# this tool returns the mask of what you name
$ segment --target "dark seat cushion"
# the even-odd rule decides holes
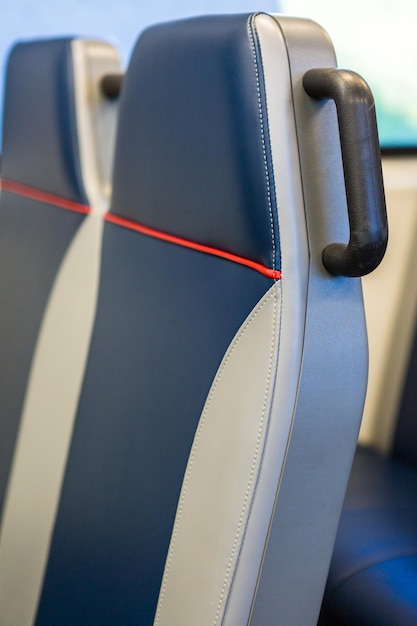
[[[417,623],[417,472],[399,461],[385,458],[370,450],[359,448],[356,455],[341,518],[326,590],[319,622],[320,626],[411,626]]]

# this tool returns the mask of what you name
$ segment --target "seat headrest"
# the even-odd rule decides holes
[[[159,25],[146,30],[138,40],[123,85],[120,104],[118,136],[116,144],[112,213],[154,229],[248,258],[274,268],[279,267],[279,258],[274,185],[269,143],[265,95],[260,51],[252,15],[245,15],[197,18]]]
[[[9,56],[6,78],[3,130],[2,177],[85,204],[87,200],[82,180],[78,140],[74,90],[74,83],[71,38],[22,42],[14,46]]]

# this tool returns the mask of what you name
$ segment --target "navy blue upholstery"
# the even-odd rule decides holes
[[[33,187],[77,202],[86,203],[87,199],[82,180],[80,162],[74,98],[74,81],[70,38],[51,40],[43,40],[18,44],[13,49],[9,58],[6,77],[2,165],[2,178],[14,180]]]
[[[319,625],[324,626],[381,626],[385,625],[410,626],[417,624],[417,475],[411,467],[398,460],[382,458],[379,454],[359,447],[355,458],[339,528]]]
[[[110,222],[105,227],[98,309],[89,357],[36,624],[85,625],[97,624],[152,625],[183,477],[200,415],[217,369],[231,341],[243,321],[273,283],[273,279],[243,265],[140,233],[129,227],[137,223],[273,266],[278,246],[276,207],[270,215],[259,115],[259,100],[246,16],[197,20],[191,25],[176,23],[151,29],[139,40],[125,78],[121,99],[111,216],[130,219],[127,228]],[[241,68],[241,73],[231,72],[228,63]],[[244,121],[245,133],[237,131]]]
[[[265,150],[259,130],[259,98],[265,98],[262,88],[262,72],[257,73],[260,83],[259,94],[247,24],[248,16],[243,15],[196,18],[191,29],[187,21],[150,28],[140,38],[133,54],[132,64],[135,68],[135,78],[126,80],[120,114],[123,121],[118,132],[118,158],[115,164],[114,189],[114,206],[119,214],[160,230],[243,256],[272,267],[279,263],[278,240],[271,247],[271,235],[276,229],[276,201],[273,195],[273,178],[269,150]],[[265,159],[267,159],[271,178],[268,187],[265,180]],[[270,213],[267,196],[269,189],[274,212]],[[265,144],[269,142],[267,125],[264,126]],[[142,58],[150,59],[149,63],[141,63]],[[190,84],[195,86],[190,98]]]
[[[273,281],[249,269],[227,261],[151,239],[110,224],[106,228],[98,313],[87,372],[85,378],[38,617],[36,624],[152,624],[182,482],[192,443],[205,400],[221,360],[235,333]]]
[[[79,173],[80,166],[77,139],[74,122],[74,100],[71,66],[71,42],[68,38],[60,40],[19,44],[11,51],[6,78],[2,165],[3,187],[0,197],[0,335],[1,354],[0,375],[0,506],[1,510],[32,357],[45,306],[60,263],[71,240],[84,218],[82,214],[57,208],[51,199],[47,202],[9,190],[7,183],[22,185],[29,196],[37,191],[58,195],[79,205],[85,204],[86,197]]]

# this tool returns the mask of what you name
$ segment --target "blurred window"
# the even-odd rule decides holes
[[[253,0],[161,0],[150,2],[135,0],[45,0],[10,0],[1,13],[0,32],[0,125],[2,120],[4,77],[4,71],[9,50],[17,40],[70,35],[78,35],[94,38],[105,39],[117,47],[125,66],[138,34],[147,26],[159,22],[201,14],[248,12],[253,11]],[[277,0],[261,0],[257,5],[264,11],[273,12],[277,10]]]
[[[413,0],[353,0],[342,3],[331,0],[281,0],[281,12],[293,15],[310,17],[319,23],[329,32],[336,50],[338,66],[357,71],[365,78],[371,87],[375,97],[381,147],[390,148],[417,148],[417,39],[416,35],[417,15],[417,2]]]

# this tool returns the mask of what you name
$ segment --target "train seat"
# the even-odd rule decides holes
[[[28,440],[21,477],[30,477],[30,492],[16,480],[7,493],[15,505],[0,570],[0,622],[21,626],[74,625],[209,626],[239,624],[266,626],[278,620],[287,626],[316,623],[359,425],[366,386],[366,335],[360,279],[325,270],[321,252],[331,243],[350,240],[337,114],[333,103],[306,94],[302,80],[308,70],[335,67],[335,57],[326,32],[312,22],[260,14],[201,18],[170,23],[148,29],[139,39],[122,84],[110,211],[97,220],[104,227],[100,266],[94,273],[92,330],[86,365],[62,436],[60,424],[40,444],[36,434]],[[61,309],[53,343],[62,360],[73,351],[72,331],[66,331],[68,312]],[[367,170],[375,184],[367,190],[381,194],[374,145],[368,142],[372,126],[366,126]],[[51,385],[63,383],[57,360],[47,366],[55,371]],[[380,240],[379,222],[372,233]]]
[[[120,69],[115,50],[106,44],[80,39],[55,39],[19,43],[13,48],[8,61],[3,129],[2,173],[0,203],[0,507],[2,514],[0,550],[0,603],[3,621],[8,613],[9,589],[13,587],[15,578],[32,575],[19,560],[18,544],[23,550],[37,538],[36,511],[30,508],[31,499],[37,497],[36,485],[44,483],[40,499],[50,491],[50,480],[56,479],[48,469],[48,441],[54,424],[61,433],[65,430],[65,410],[76,403],[83,356],[88,346],[88,326],[94,313],[93,303],[89,304],[92,279],[97,272],[99,257],[99,238],[101,221],[94,217],[99,226],[92,225],[93,215],[102,213],[108,205],[109,187],[109,171],[111,167],[117,106],[100,95],[97,76]],[[69,354],[64,341],[74,342],[79,334],[81,343]],[[36,461],[43,456],[45,461],[40,475],[36,473]],[[27,499],[26,508],[16,501],[16,492]],[[12,623],[19,623],[19,613]],[[23,528],[16,520],[24,520]]]
[[[389,623],[398,626],[415,626],[417,622],[417,441],[416,401],[417,341],[415,337],[408,361],[390,452],[386,454],[361,446],[357,451],[353,465],[337,536],[319,623],[323,626],[337,624],[341,626],[382,626]]]

